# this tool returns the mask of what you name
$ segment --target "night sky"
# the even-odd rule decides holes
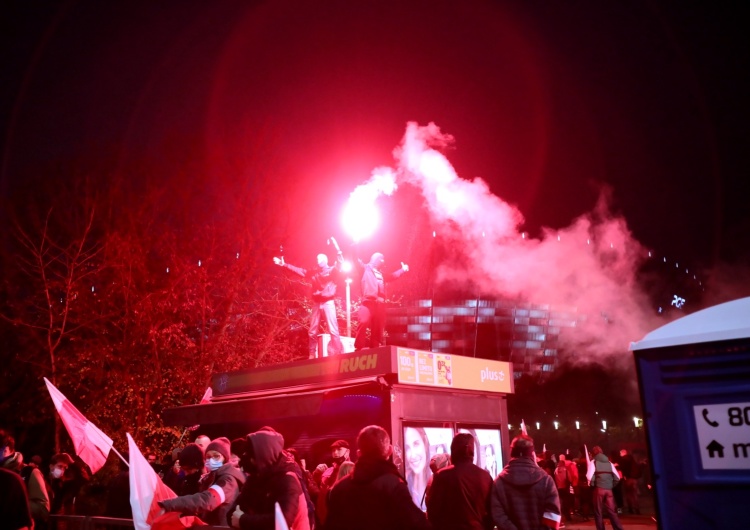
[[[344,238],[338,217],[350,192],[378,166],[390,165],[408,122],[434,123],[456,140],[447,157],[463,179],[484,178],[493,193],[517,207],[526,219],[521,229],[535,237],[544,226],[559,230],[594,207],[602,187],[610,189],[613,212],[624,217],[637,240],[657,253],[705,272],[722,263],[750,265],[750,218],[747,187],[749,142],[747,18],[738,7],[708,3],[698,7],[638,0],[625,2],[361,1],[262,2],[166,0],[158,2],[14,2],[3,7],[0,106],[3,145],[0,190],[8,198],[23,179],[42,178],[36,168],[74,160],[83,172],[117,173],[136,160],[192,159],[209,185],[221,186],[263,173],[288,184],[294,227],[283,244],[294,259],[312,258],[331,234]],[[406,250],[375,240],[396,261],[410,258]],[[408,225],[408,218],[392,216],[383,223]]]

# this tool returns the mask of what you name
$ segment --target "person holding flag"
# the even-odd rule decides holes
[[[591,487],[593,491],[594,515],[595,523],[597,530],[604,530],[603,513],[601,508],[605,508],[614,530],[624,530],[617,514],[612,490],[618,483],[620,478],[618,471],[599,446],[592,447],[593,462],[589,461],[588,466],[587,477],[590,481]]]
[[[205,453],[205,464],[209,473],[201,479],[198,493],[164,500],[157,503],[166,512],[177,512],[189,515],[196,515],[208,524],[217,525],[225,525],[230,508],[239,495],[241,489],[245,482],[245,476],[240,469],[230,463],[230,441],[223,436],[214,440],[209,444]]]

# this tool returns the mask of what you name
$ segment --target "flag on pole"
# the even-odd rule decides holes
[[[584,443],[584,452],[587,466],[586,477],[589,482],[593,476],[595,471],[595,466],[594,462],[590,459],[588,451]]]
[[[523,419],[521,421],[521,431],[524,436],[528,436],[526,425]]]
[[[88,420],[48,379],[44,378],[46,385],[57,411],[73,442],[76,454],[87,464],[93,473],[97,472],[104,464],[113,445],[113,441],[97,427]]]
[[[136,530],[150,530],[152,521],[158,516],[161,509],[157,503],[164,500],[175,498],[176,494],[164,484],[143,456],[131,435],[127,432],[130,466],[129,480],[130,490],[130,502],[133,518],[133,524]]]
[[[275,530],[289,530],[286,520],[278,502],[275,502]]]
[[[209,386],[205,392],[199,404],[206,404],[211,402],[213,396],[212,393],[212,387]],[[200,426],[199,423],[188,428],[189,431],[193,431],[197,430]]]

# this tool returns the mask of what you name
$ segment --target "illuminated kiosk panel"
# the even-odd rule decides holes
[[[183,406],[165,410],[162,415],[166,424],[187,426],[200,425],[193,435],[226,436],[232,439],[269,425],[283,434],[287,447],[296,447],[306,461],[309,470],[322,461],[330,464],[330,444],[337,439],[346,439],[354,450],[359,429],[371,424],[381,425],[390,433],[398,465],[405,471],[403,459],[397,457],[404,454],[404,425],[425,426],[437,437],[442,432],[441,442],[430,445],[449,447],[452,434],[465,427],[480,433],[479,449],[492,444],[499,464],[507,459],[508,436],[507,394],[514,392],[511,363],[389,346],[319,359],[306,360],[236,372],[214,374],[212,378],[212,403]]]

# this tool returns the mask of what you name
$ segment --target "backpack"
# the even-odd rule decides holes
[[[557,489],[568,489],[571,485],[568,474],[568,470],[566,465],[558,465],[555,469],[554,475],[554,479],[556,484]]]

